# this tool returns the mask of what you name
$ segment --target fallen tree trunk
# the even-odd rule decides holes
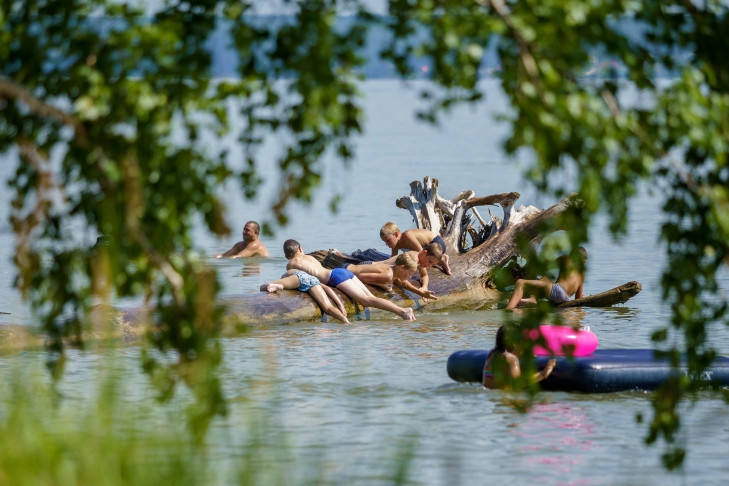
[[[642,289],[642,285],[636,281],[632,281],[609,290],[596,294],[591,295],[565,302],[557,306],[558,308],[577,307],[608,307],[623,303],[639,293]]]

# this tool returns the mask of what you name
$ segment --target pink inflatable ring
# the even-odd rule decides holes
[[[547,344],[547,348],[537,345],[533,347],[534,354],[540,356],[573,356],[578,357],[591,355],[596,349],[598,345],[598,338],[592,331],[583,329],[577,330],[571,327],[565,326],[540,325],[538,329],[534,329],[529,332],[529,338],[535,341],[539,339],[540,332]]]

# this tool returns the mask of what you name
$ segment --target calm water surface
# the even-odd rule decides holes
[[[257,459],[289,469],[296,478],[309,474],[337,484],[384,484],[395,469],[397,455],[412,445],[414,456],[408,476],[417,484],[484,484],[500,480],[546,484],[724,484],[729,477],[727,405],[705,393],[703,400],[686,410],[682,439],[691,451],[682,474],[667,474],[660,464],[661,447],[644,447],[645,426],[635,424],[636,413],[650,417],[650,395],[639,391],[598,395],[543,393],[532,411],[523,415],[510,408],[507,394],[449,380],[445,365],[449,354],[459,349],[491,347],[497,327],[507,319],[505,311],[429,313],[426,305],[413,324],[385,314],[347,326],[331,323],[296,323],[256,329],[245,336],[224,340],[223,382],[231,402],[229,416],[216,422],[211,433],[211,452],[223,471],[236,465],[263,410],[269,420],[264,439],[284,452]],[[364,84],[368,117],[365,136],[359,141],[358,157],[349,169],[330,162],[323,187],[312,206],[292,206],[292,223],[273,237],[263,237],[274,258],[244,261],[209,261],[220,273],[227,296],[257,292],[260,283],[279,277],[285,266],[280,244],[290,236],[299,240],[306,251],[335,247],[345,251],[373,247],[386,252],[377,232],[388,219],[403,228],[413,227],[409,213],[395,207],[396,198],[409,194],[409,183],[429,175],[440,180],[440,193],[447,198],[470,188],[479,196],[515,190],[522,193],[521,202],[544,208],[556,202],[529,190],[519,177],[518,162],[506,160],[498,147],[506,129],[489,117],[505,107],[496,87],[489,91],[488,108],[457,110],[436,129],[415,123],[412,114],[419,102],[397,82],[379,81]],[[585,294],[597,293],[631,280],[641,281],[644,290],[624,307],[566,310],[565,314],[596,331],[602,348],[651,347],[650,333],[668,320],[668,310],[660,303],[659,280],[663,257],[658,242],[660,198],[644,192],[635,199],[630,216],[630,234],[617,243],[607,234],[604,219],[596,222],[588,248],[589,256]],[[0,312],[0,324],[32,325],[34,321],[11,286],[14,272],[11,266],[12,242],[6,216],[0,224]],[[84,401],[101,371],[109,368],[109,351],[72,352],[62,388],[69,402]],[[238,235],[246,219],[266,219],[266,207],[275,192],[276,180],[269,177],[257,200],[243,203],[233,185],[223,190]],[[134,391],[125,398],[133,403],[152,394],[138,370],[137,347],[116,352],[115,365]],[[27,353],[0,359],[0,373],[7,377],[16,367],[43,362],[43,353]],[[237,237],[217,241],[201,232],[198,236],[201,251],[209,256],[230,247]],[[716,328],[713,343],[721,354],[729,354],[729,331]],[[262,150],[263,174],[272,175],[276,141]],[[338,215],[328,213],[328,200],[340,191],[344,196]],[[3,162],[0,176],[7,178],[8,164]],[[4,190],[0,202],[9,199]]]

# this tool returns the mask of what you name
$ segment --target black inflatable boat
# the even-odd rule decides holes
[[[557,363],[551,375],[539,384],[543,390],[575,391],[589,393],[599,393],[632,390],[653,390],[660,386],[674,372],[667,361],[656,359],[651,349],[599,349],[590,355],[571,359],[566,357],[557,357]],[[447,365],[448,375],[454,380],[464,382],[481,382],[483,367],[489,352],[488,350],[461,350],[450,355]],[[717,356],[711,367],[699,376],[691,377],[711,385],[729,386],[729,357]],[[546,356],[538,356],[537,366],[540,370],[550,358]],[[685,368],[678,372],[686,373]]]

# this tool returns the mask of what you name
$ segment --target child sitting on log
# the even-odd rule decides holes
[[[407,249],[420,252],[428,245],[434,243],[440,246],[442,250],[442,254],[438,262],[446,275],[452,275],[451,270],[448,264],[449,260],[446,245],[442,237],[432,231],[425,229],[411,229],[401,233],[397,225],[391,222],[386,222],[380,230],[380,237],[392,251],[392,256],[396,256],[400,249]]]
[[[547,298],[551,304],[558,305],[569,300],[573,295],[578,299],[583,297],[583,291],[585,276],[585,265],[587,258],[587,252],[583,247],[579,247],[579,252],[582,258],[582,263],[577,267],[568,256],[564,255],[557,259],[560,270],[556,282],[552,283],[550,279],[546,277],[536,280],[517,279],[513,293],[507,304],[506,309],[511,310],[520,305],[536,304],[538,296]],[[527,287],[537,294],[524,299],[523,297]]]
[[[414,251],[409,251],[404,254],[412,254],[417,258],[421,284],[420,291],[428,291],[429,278],[427,269],[436,265],[441,261],[443,255],[441,246],[436,243],[432,243],[425,246],[420,252]],[[389,264],[390,265],[394,263],[398,257],[393,255],[392,257],[379,263]],[[402,287],[407,290],[411,290],[415,287],[408,282]]]

